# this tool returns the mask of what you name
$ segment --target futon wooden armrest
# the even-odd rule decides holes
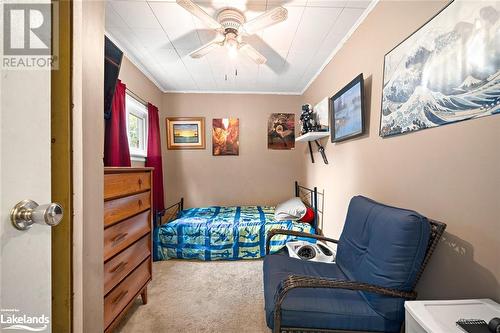
[[[276,294],[277,302],[280,298],[282,300],[289,290],[299,288],[317,288],[340,289],[369,292],[391,297],[402,298],[409,300],[415,299],[418,294],[414,291],[403,291],[355,281],[335,279],[323,278],[311,276],[291,275],[281,281]]]
[[[338,243],[338,240],[319,235],[302,232],[290,230],[280,229],[272,229],[268,231],[266,243],[266,254],[270,254],[270,245],[272,237],[279,234],[300,237],[311,238],[319,240],[321,240],[334,243]]]
[[[386,288],[361,282],[333,279],[296,275],[291,275],[281,281],[276,292],[275,297],[274,324],[275,329],[273,331],[274,333],[279,332],[280,325],[276,325],[276,323],[281,323],[281,306],[285,299],[288,292],[294,289],[303,288],[343,289],[357,291],[363,291],[382,295],[410,300],[416,299],[417,293],[413,291],[409,292]]]

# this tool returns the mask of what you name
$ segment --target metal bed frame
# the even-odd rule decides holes
[[[180,201],[176,203],[175,203],[161,211],[157,212],[154,217],[154,223],[155,227],[159,227],[160,226],[176,219],[178,215],[178,213],[184,210],[184,199],[185,198],[181,197]],[[166,219],[163,218],[166,217]]]
[[[310,188],[304,187],[306,186],[299,185],[298,181],[295,181],[295,196],[300,198],[306,205],[313,209],[314,213],[314,219],[312,224],[315,229],[316,234],[322,234],[321,228],[323,220],[322,218],[323,216],[324,192],[318,192],[317,187]],[[321,210],[318,206],[318,196],[321,196]]]
[[[305,204],[314,210],[314,215],[313,226],[315,229],[316,234],[321,234],[321,226],[323,214],[324,194],[323,192],[318,192],[317,187],[311,188],[299,185],[298,181],[295,181],[294,186],[294,192],[295,196],[300,198]],[[176,219],[178,215],[178,213],[184,210],[184,198],[181,197],[180,201],[171,205],[163,210],[156,213],[154,219],[155,226],[157,227],[170,222]],[[318,197],[321,196],[321,209],[318,205]]]

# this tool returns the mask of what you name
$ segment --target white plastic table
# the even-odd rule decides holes
[[[481,319],[488,323],[493,317],[500,317],[500,305],[489,299],[471,299],[467,300],[426,301],[409,301],[405,302],[405,333],[463,333],[464,331],[456,326],[456,321],[460,319]]]

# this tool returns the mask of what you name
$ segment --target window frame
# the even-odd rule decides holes
[[[132,95],[126,92],[126,125],[127,135],[131,160],[138,161],[145,161],[147,154],[147,142],[149,126],[148,125],[148,113],[147,106]],[[139,138],[139,142],[140,148],[133,147],[129,144],[131,142],[129,132],[129,114],[132,114],[140,120],[139,123],[143,123],[145,126],[141,126],[142,130],[140,128]]]

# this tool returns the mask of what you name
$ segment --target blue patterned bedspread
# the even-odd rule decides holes
[[[224,207],[215,206],[202,208],[194,208],[182,211],[177,219],[164,225],[155,228],[154,237],[154,260],[164,260],[172,258],[177,258],[207,260],[230,260],[259,258],[265,256],[265,241],[268,230],[276,228],[314,233],[314,229],[310,224],[290,221],[275,221],[274,216],[274,207],[260,206],[244,206]],[[271,253],[283,247],[285,243],[295,237],[283,235],[275,235],[271,242]]]

